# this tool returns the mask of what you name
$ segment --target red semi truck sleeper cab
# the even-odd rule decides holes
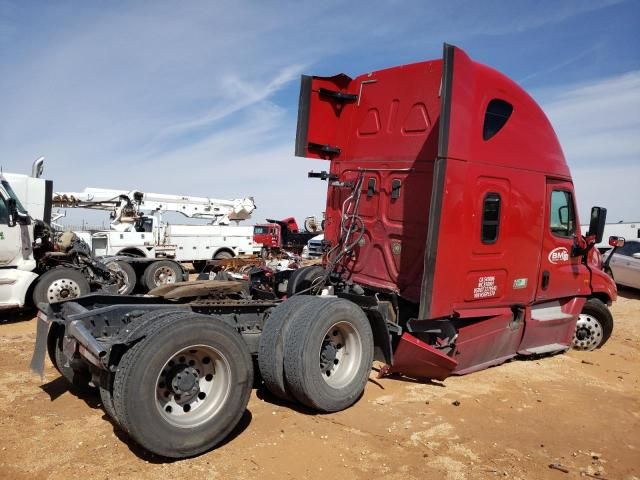
[[[571,345],[579,315],[588,300],[610,303],[617,297],[614,282],[585,258],[607,210],[596,208],[592,211],[593,235],[583,238],[580,233],[572,178],[556,135],[543,111],[523,89],[498,71],[471,60],[461,49],[445,44],[444,58],[376,71],[352,79],[343,74],[332,77],[302,77],[296,150],[296,155],[330,161],[330,173],[310,174],[328,179],[325,238],[332,250],[325,262],[344,282],[362,287],[367,295],[390,296],[399,307],[400,323],[406,332],[396,349],[393,370],[414,375],[444,377],[450,372],[465,373],[501,362],[518,354],[538,354],[565,350]],[[592,332],[587,324],[576,345],[588,348],[601,345],[612,329],[607,324]],[[439,342],[450,348],[435,348],[419,340],[434,339],[429,332],[440,331]]]

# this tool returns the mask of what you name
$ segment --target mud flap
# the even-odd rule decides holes
[[[30,369],[41,377],[41,379],[44,379],[44,363],[47,352],[47,343],[48,335],[51,323],[46,316],[42,312],[38,312],[37,321],[36,341],[30,365]]]
[[[381,377],[392,373],[399,373],[406,376],[416,378],[426,378],[439,380],[443,380],[448,377],[457,366],[457,361],[417,338],[406,332],[402,336],[394,353],[394,360],[393,365],[383,367],[380,373]]]

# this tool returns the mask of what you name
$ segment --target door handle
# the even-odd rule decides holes
[[[542,279],[541,286],[542,290],[546,290],[548,288],[549,284],[550,275],[549,271],[544,270],[542,274]]]

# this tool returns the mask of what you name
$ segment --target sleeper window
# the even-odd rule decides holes
[[[486,141],[490,139],[494,136],[504,127],[512,113],[514,107],[509,103],[500,99],[492,99],[488,105],[485,114],[483,128],[483,139]]]
[[[500,194],[491,192],[486,194],[484,198],[483,205],[482,223],[481,232],[481,239],[483,243],[488,244],[496,243],[499,233],[500,215],[501,199]]]

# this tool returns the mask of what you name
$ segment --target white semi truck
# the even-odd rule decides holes
[[[82,208],[111,211],[111,230],[95,232],[89,238],[95,256],[114,255],[125,255],[150,258],[170,258],[180,262],[191,262],[197,268],[208,260],[234,257],[241,255],[259,253],[261,246],[254,242],[253,227],[236,225],[241,221],[248,219],[256,207],[252,197],[230,200],[201,197],[148,193],[136,191],[87,188],[81,192],[58,192],[53,194],[53,205],[62,208]],[[176,212],[190,218],[211,220],[211,224],[201,225],[168,224],[162,220],[163,213]]]
[[[58,235],[50,226],[51,218],[53,183],[40,177],[43,171],[43,157],[34,162],[31,176],[20,174],[0,174],[0,310],[19,308],[29,304],[52,303],[79,296],[98,290],[124,294],[131,293],[136,287],[140,291],[147,291],[164,284],[185,281],[189,275],[178,262],[167,260],[158,261],[144,258],[116,257],[96,258],[85,243],[69,232]]]

